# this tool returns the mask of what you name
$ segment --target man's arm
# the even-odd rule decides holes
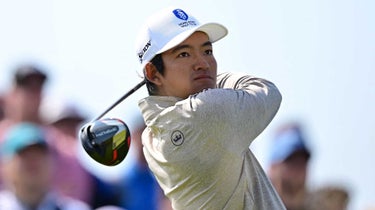
[[[260,134],[265,128],[269,124],[276,114],[280,106],[282,98],[281,94],[276,86],[271,82],[267,80],[261,78],[257,78],[252,76],[241,73],[220,73],[217,78],[217,88],[228,89],[232,89],[240,91],[245,91],[248,95],[242,95],[238,92],[239,101],[244,103],[248,103],[242,107],[247,107],[247,111],[252,115],[249,118],[249,123],[253,128],[253,134],[252,138],[254,138]]]

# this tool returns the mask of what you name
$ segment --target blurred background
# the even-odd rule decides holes
[[[303,125],[310,146],[313,152],[308,179],[308,186],[318,186],[332,183],[346,186],[350,191],[350,200],[349,209],[360,210],[375,203],[375,168],[373,163],[375,156],[375,21],[375,0],[360,0],[252,1],[197,0],[185,1],[172,0],[158,1],[146,0],[142,1],[58,0],[16,0],[10,1],[0,0],[0,94],[6,91],[11,84],[13,68],[22,62],[33,62],[43,67],[50,77],[45,92],[49,99],[76,101],[91,119],[97,116],[141,80],[137,72],[140,68],[134,49],[134,43],[139,27],[150,13],[169,5],[176,5],[191,10],[199,19],[223,23],[229,30],[229,35],[214,45],[214,53],[217,59],[219,71],[238,71],[269,79],[277,85],[283,95],[283,101],[279,112],[268,128],[257,138],[252,147],[262,165],[266,168],[268,148],[276,128],[285,122],[298,121]],[[136,126],[139,115],[137,101],[148,95],[144,86],[106,116],[125,119],[131,129]],[[102,172],[101,176],[114,179],[126,170],[132,159],[130,154],[127,160],[113,168],[98,165],[83,156],[90,171]]]

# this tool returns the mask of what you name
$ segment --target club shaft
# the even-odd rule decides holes
[[[142,81],[130,90],[120,98],[112,105],[108,108],[100,115],[96,118],[95,117],[94,122],[95,120],[99,120],[101,118],[106,114],[120,103],[125,99],[136,91],[146,83],[146,80],[142,80]]]

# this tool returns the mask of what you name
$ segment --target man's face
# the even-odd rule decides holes
[[[15,196],[23,202],[29,205],[34,205],[40,202],[47,192],[49,191],[53,175],[53,164],[51,155],[46,147],[41,145],[33,145],[25,148],[13,155],[6,158],[3,163],[3,181],[15,194]]]
[[[298,151],[293,154],[286,159],[282,162],[273,164],[271,167],[270,176],[272,182],[277,191],[281,197],[287,208],[293,209],[298,207],[302,205],[304,201],[306,182],[308,162],[309,159],[307,154],[302,151]]]
[[[23,193],[27,194],[31,191],[40,190],[42,191],[49,187],[52,169],[52,160],[50,156],[49,151],[44,147],[35,145],[27,147],[11,158],[7,164],[7,178],[17,190],[19,193]]]
[[[43,81],[40,77],[36,76],[30,76],[24,79],[21,84],[19,84],[15,87],[12,98],[13,103],[12,107],[22,114],[24,118],[28,120],[33,119],[38,117],[39,111],[39,107],[41,103],[42,99]]]
[[[160,79],[161,85],[158,87],[159,95],[174,96],[182,98],[186,98],[190,95],[194,94],[208,88],[213,88],[216,86],[217,64],[213,54],[212,45],[207,35],[202,32],[195,32],[184,41],[177,46],[163,53],[162,54],[165,70]]]

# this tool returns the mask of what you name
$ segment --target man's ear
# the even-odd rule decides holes
[[[161,75],[158,71],[154,64],[153,64],[149,62],[149,63],[146,64],[145,69],[145,76],[147,79],[148,80],[156,85],[161,85],[161,81],[160,79]]]

